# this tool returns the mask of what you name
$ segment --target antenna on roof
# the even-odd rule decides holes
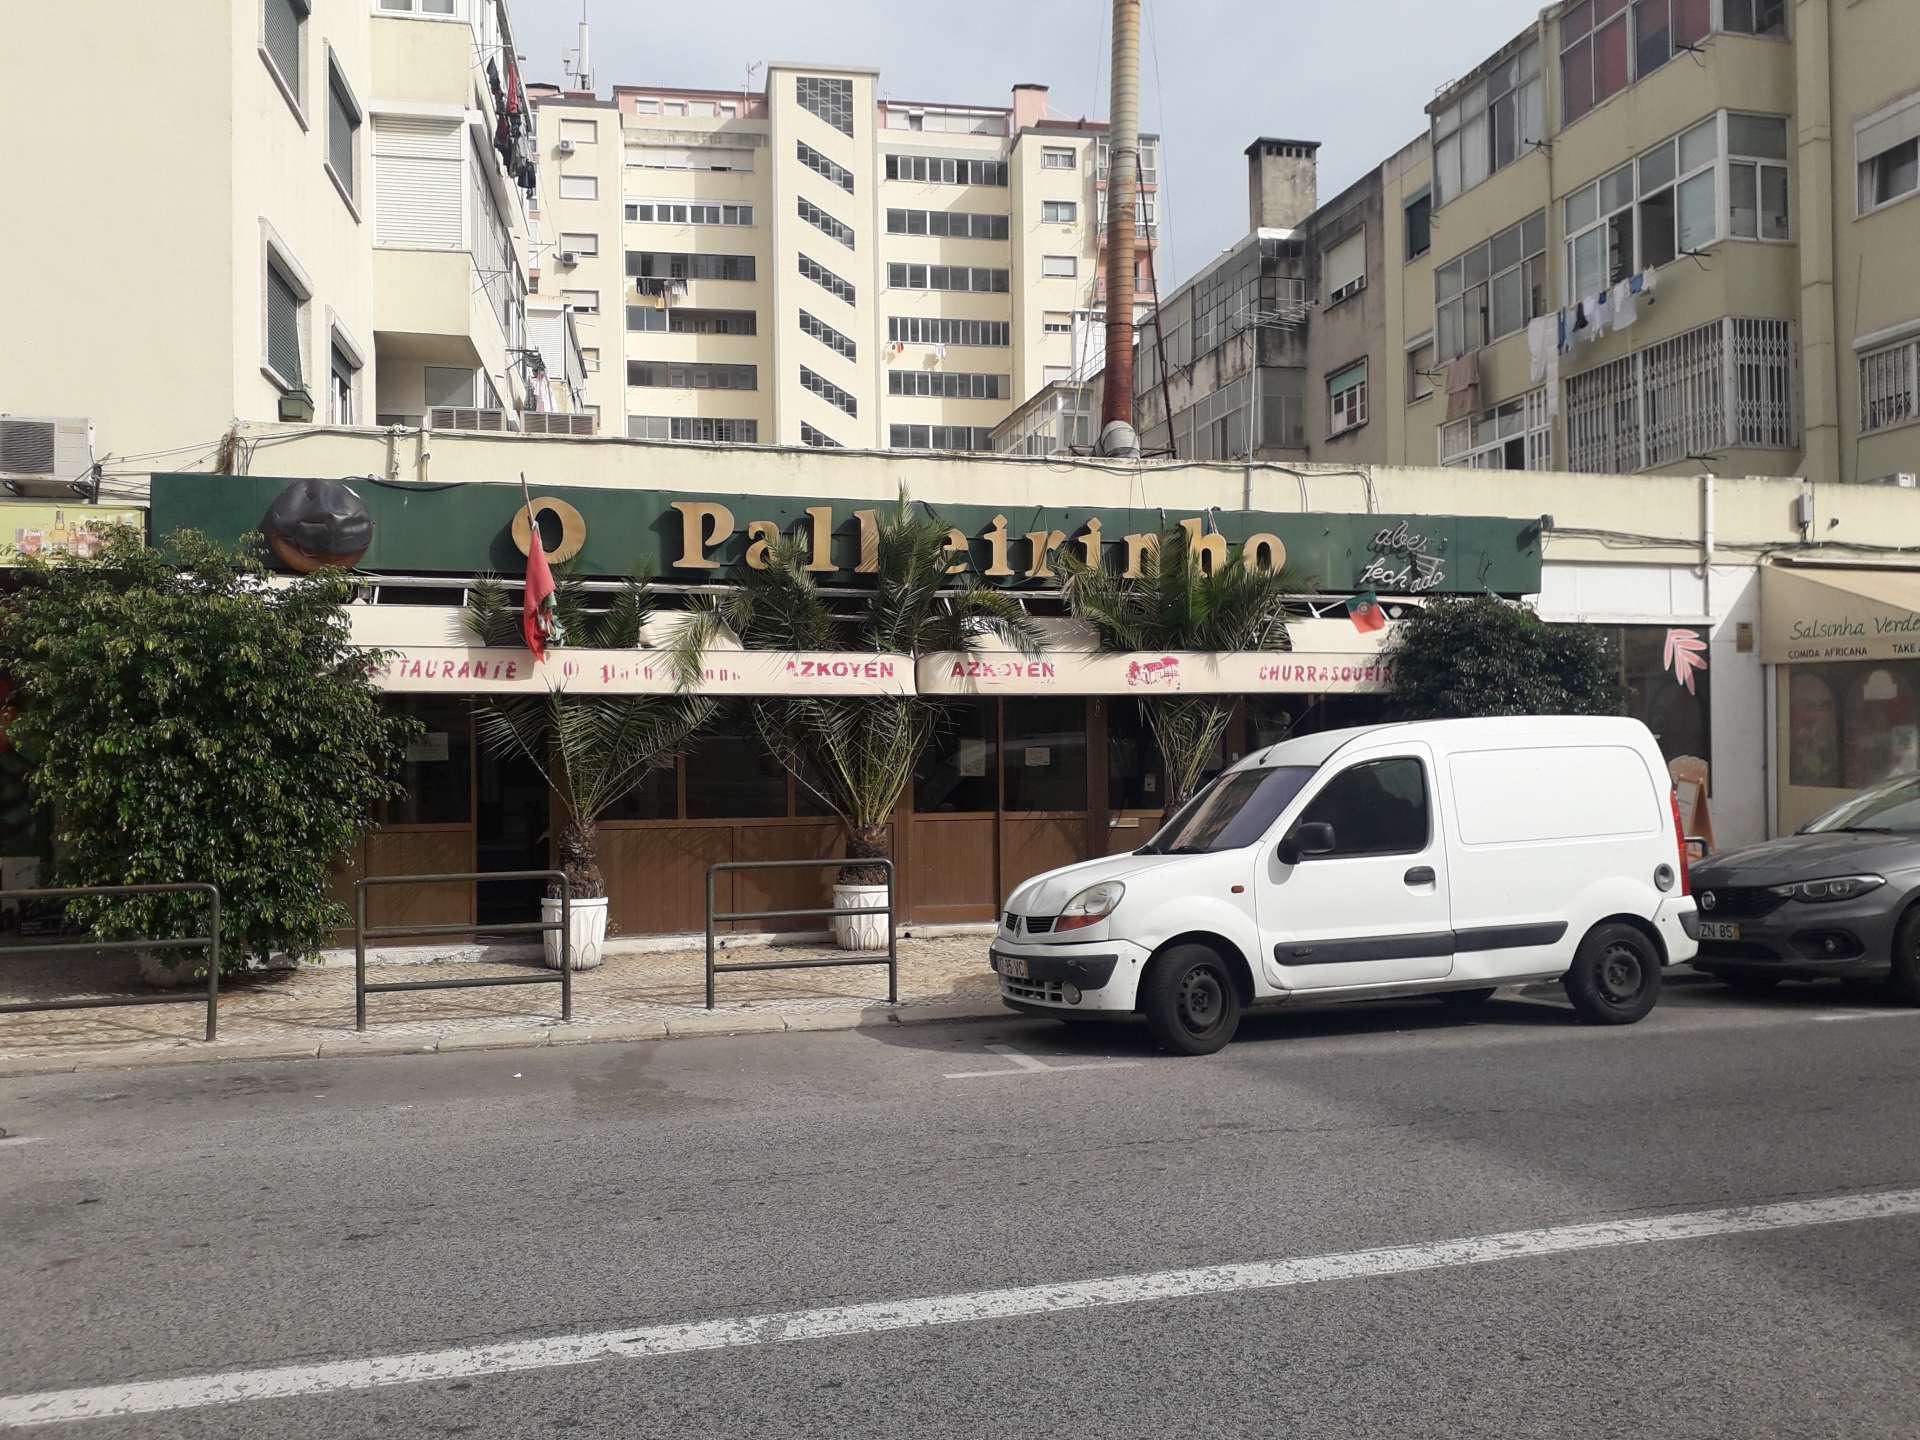
[[[573,83],[571,89],[592,92],[595,88],[590,53],[589,27],[587,17],[587,0],[582,0],[582,12],[578,33],[578,46],[575,51],[562,51],[562,61],[569,78]]]

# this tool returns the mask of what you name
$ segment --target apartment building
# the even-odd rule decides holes
[[[610,96],[534,87],[542,165],[536,266],[539,296],[564,301],[580,331],[587,403],[605,432],[661,440],[961,451],[990,449],[989,434],[1026,397],[1050,382],[1093,374],[1103,366],[1105,123],[1049,116],[1044,85],[1017,86],[1006,108],[894,100],[873,68],[773,63],[758,92],[614,86]],[[1149,288],[1158,232],[1157,137],[1144,137],[1137,270]]]
[[[1156,329],[1142,332],[1141,413],[1192,412],[1195,453],[1265,457],[1637,473],[1801,474],[1814,481],[1896,481],[1920,471],[1920,269],[1920,164],[1920,7],[1894,0],[1569,0],[1550,6],[1488,61],[1444,89],[1429,106],[1430,130],[1272,246],[1298,245],[1291,263],[1309,298],[1300,355],[1307,414],[1304,449],[1291,451],[1258,425],[1208,436],[1201,423],[1236,407],[1211,380],[1232,370],[1172,346],[1163,379],[1148,354]],[[1195,303],[1203,275],[1166,300],[1164,325],[1171,338]],[[1341,216],[1361,212],[1357,247]]]
[[[166,468],[209,462],[234,421],[517,427],[538,386],[527,337],[524,206],[536,172],[509,19],[504,0],[179,0],[166,6],[6,7],[0,18],[0,109],[14,134],[46,137],[12,149],[8,189],[54,218],[0,229],[0,256],[13,276],[42,278],[13,288],[0,353],[0,413],[88,418],[97,452],[132,466],[163,451]],[[113,105],[76,104],[70,72],[53,57],[85,54],[87,87],[115,97]]]

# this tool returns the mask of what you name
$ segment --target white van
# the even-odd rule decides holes
[[[1143,849],[1042,873],[1014,890],[990,953],[1006,1005],[1025,1013],[1074,1020],[1141,1012],[1160,1045],[1176,1053],[1211,1054],[1230,1040],[1244,1008],[1298,1000],[1367,999],[1426,994],[1463,1006],[1483,1002],[1502,984],[1559,979],[1578,1014],[1590,1023],[1632,1024],[1654,1008],[1664,966],[1694,957],[1699,919],[1689,891],[1684,840],[1666,764],[1648,728],[1631,719],[1546,716],[1415,722],[1331,731],[1284,741],[1237,762],[1172,817]]]

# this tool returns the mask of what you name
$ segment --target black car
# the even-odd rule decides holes
[[[1887,780],[1822,815],[1794,835],[1709,857],[1691,866],[1691,881],[1699,912],[1699,951],[1692,965],[1738,988],[1760,990],[1784,981],[1829,977],[1885,983],[1902,1001],[1920,1003],[1920,838],[1920,775]]]

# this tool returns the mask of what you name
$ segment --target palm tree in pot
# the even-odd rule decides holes
[[[1310,586],[1311,576],[1293,567],[1252,566],[1236,553],[1207,571],[1184,528],[1163,529],[1141,555],[1138,577],[1125,576],[1062,551],[1063,590],[1073,616],[1096,630],[1102,650],[1110,652],[1235,652],[1291,649],[1285,610],[1287,599]],[[1218,749],[1237,697],[1225,694],[1173,693],[1142,696],[1137,702],[1166,766],[1166,807],[1169,815],[1198,791],[1204,772]]]
[[[1015,598],[949,573],[948,527],[904,497],[876,523],[871,593],[838,609],[820,591],[807,567],[812,552],[807,537],[797,532],[769,544],[764,568],[742,567],[737,588],[704,607],[701,635],[706,644],[726,625],[748,649],[920,655],[970,650],[986,635],[1029,654],[1038,651],[1038,631]],[[885,867],[857,862],[891,857],[891,818],[912,775],[915,759],[947,715],[948,705],[919,695],[799,695],[758,697],[749,703],[756,730],[769,749],[845,825],[847,864],[836,873],[835,907],[857,909],[885,904]],[[869,948],[886,943],[880,916],[855,916],[834,925],[841,948]]]
[[[572,962],[577,970],[599,964],[606,923],[606,885],[598,857],[598,821],[652,770],[670,768],[714,717],[718,705],[710,698],[683,692],[698,668],[695,652],[676,644],[667,660],[682,683],[682,694],[579,695],[560,689],[537,695],[488,695],[474,704],[480,742],[494,753],[525,756],[560,797],[568,815],[557,841],[559,868],[566,873],[573,913]],[[588,608],[588,591],[576,575],[557,578],[554,600],[558,631],[552,647],[627,651],[642,647],[646,625],[655,607],[645,578],[628,579],[604,609]],[[470,589],[466,624],[489,648],[522,647],[521,612],[497,579],[482,579]],[[559,886],[553,885],[543,918],[558,919]],[[557,936],[548,932],[548,962],[558,966]]]

